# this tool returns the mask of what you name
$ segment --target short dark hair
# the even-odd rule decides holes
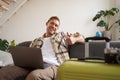
[[[57,16],[53,16],[51,17],[50,17],[48,21],[46,22],[48,22],[53,19],[55,19],[59,21],[60,24],[60,20]]]

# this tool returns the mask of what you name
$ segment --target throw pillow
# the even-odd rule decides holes
[[[1,51],[0,49],[0,67],[6,66],[12,64],[14,64],[12,57],[12,56],[9,52]]]

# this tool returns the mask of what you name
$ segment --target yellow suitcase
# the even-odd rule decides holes
[[[67,61],[62,64],[58,69],[57,80],[120,80],[120,65],[118,64],[112,64],[104,63],[104,61],[100,60],[94,60],[84,61],[70,60],[71,61]]]

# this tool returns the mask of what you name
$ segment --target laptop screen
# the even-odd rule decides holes
[[[10,50],[11,55],[12,53],[13,60],[15,65],[18,66],[26,68],[31,68],[29,69],[36,68],[44,68],[43,64],[43,60],[41,50],[40,48],[34,48],[19,46],[14,46],[16,47],[11,47]]]

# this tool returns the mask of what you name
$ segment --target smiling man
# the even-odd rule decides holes
[[[46,31],[43,36],[36,39],[31,43],[30,47],[34,47],[41,48],[42,50],[43,60],[45,64],[44,65],[45,69],[38,69],[33,71],[27,76],[27,80],[54,80],[52,79],[56,78],[57,69],[59,65],[63,63],[64,61],[69,60],[68,47],[68,45],[71,45],[75,43],[76,42],[84,42],[84,38],[80,34],[76,36],[70,35],[68,34],[70,33],[65,34],[64,32],[57,32],[58,28],[59,30],[60,25],[60,21],[58,17],[56,16],[52,16],[46,23]]]

